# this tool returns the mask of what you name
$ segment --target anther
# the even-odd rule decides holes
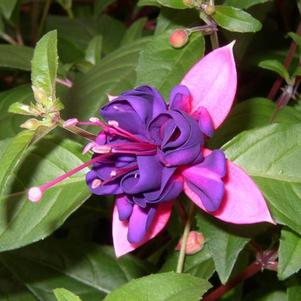
[[[91,188],[94,189],[95,189],[99,187],[102,183],[103,182],[99,179],[95,179],[92,181]]]
[[[90,116],[89,121],[94,122],[96,123],[100,121],[99,118],[95,117],[91,117]]]
[[[108,94],[107,95],[109,102],[110,102],[117,98],[119,96],[115,96]]]
[[[96,146],[95,142],[91,142],[87,144],[84,148],[82,152],[82,154],[85,154],[89,152],[92,148]]]
[[[93,152],[96,153],[102,154],[109,153],[112,151],[112,147],[104,145],[99,146],[98,144],[98,146],[94,146],[92,149]]]
[[[79,122],[77,118],[72,118],[67,120],[63,123],[63,127],[66,128],[76,126],[78,123]]]
[[[110,173],[110,175],[111,177],[115,177],[117,174],[116,170],[112,170]]]
[[[118,127],[119,125],[119,123],[117,121],[113,120],[109,120],[108,123],[108,125],[115,127]]]

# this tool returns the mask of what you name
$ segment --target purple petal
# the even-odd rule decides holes
[[[136,194],[160,188],[161,182],[161,174],[163,167],[159,160],[158,160],[157,156],[137,156],[138,169],[139,167],[138,172],[134,172],[127,174],[129,175],[124,176],[121,182],[121,186],[125,193],[132,194]]]
[[[226,173],[226,159],[223,151],[219,150],[215,150],[211,152],[211,154],[206,157],[205,158],[203,162],[198,165],[200,167],[208,170],[213,172],[217,174],[221,177],[224,177]]]
[[[118,212],[119,219],[122,221],[127,221],[131,215],[133,210],[133,206],[130,202],[127,196],[117,196],[116,200],[116,204]]]
[[[221,179],[217,177],[214,179],[206,177],[199,176],[197,180],[196,179],[186,178],[187,186],[196,194],[197,194],[206,210],[210,212],[214,212],[219,208],[224,195],[224,184]]]
[[[155,117],[159,114],[166,111],[166,105],[162,97],[159,92],[155,89],[148,86],[142,86],[132,90],[128,91],[122,94],[116,98],[111,102],[102,108],[100,113],[103,118],[107,121],[112,120],[117,121],[120,127],[135,134],[146,135],[146,127],[150,120]]]
[[[101,180],[95,171],[92,170],[86,174],[86,181],[89,188],[92,193],[98,195],[104,195],[119,194],[123,193],[118,182],[114,181],[104,185],[100,183],[103,181]],[[95,180],[100,182],[98,186],[95,185],[95,184]]]
[[[182,85],[177,85],[171,91],[169,103],[170,109],[175,110],[180,110],[185,112],[190,113],[191,109],[191,95],[189,90],[186,86]]]
[[[196,113],[198,120],[199,126],[201,130],[206,136],[211,137],[213,136],[214,132],[214,126],[211,118],[206,108],[202,107],[201,106],[198,110],[198,112]]]
[[[153,208],[142,208],[137,205],[133,205],[133,211],[129,220],[128,229],[128,241],[133,244],[141,242],[144,238],[147,231],[151,225],[152,222],[156,212],[157,211]]]

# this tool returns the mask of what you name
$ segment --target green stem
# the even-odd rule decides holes
[[[38,37],[40,37],[42,33],[44,26],[48,13],[52,0],[46,0],[46,1],[43,12],[39,26],[38,33]]]
[[[195,207],[193,203],[192,202],[189,211],[187,220],[185,225],[183,234],[181,247],[179,255],[178,260],[176,271],[178,273],[182,273],[184,268],[185,257],[186,253],[186,249],[187,241],[191,226],[191,223],[194,215],[194,211]]]
[[[218,36],[216,31],[215,31],[211,33],[210,36],[211,45],[213,49],[215,49],[219,47],[219,45]]]

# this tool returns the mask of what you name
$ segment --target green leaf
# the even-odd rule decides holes
[[[160,5],[157,0],[139,0],[137,4],[138,7],[147,6],[159,6],[160,8]]]
[[[223,147],[227,158],[233,161],[241,167],[256,181],[267,200],[273,216],[277,222],[288,226],[297,232],[301,234],[301,177],[300,173],[301,167],[301,160],[297,160],[301,155],[301,128],[299,124],[274,124],[258,129],[243,132],[234,138]]]
[[[188,273],[194,276],[199,277],[205,279],[209,279],[215,271],[214,264],[212,257],[208,249],[208,245],[206,243],[202,250],[197,253],[192,255],[186,256],[185,260],[184,269],[184,273]],[[160,270],[161,273],[165,272],[174,271],[176,270],[177,263],[179,255],[179,252],[173,252],[167,259]]]
[[[158,35],[163,34],[169,30],[174,30],[178,28],[181,28],[190,27],[192,23],[198,23],[199,21],[199,15],[197,11],[189,9],[185,10],[176,10],[164,7],[166,8],[160,8],[160,13],[157,19],[157,23],[155,31],[155,35]]]
[[[301,300],[301,290],[300,279],[296,278],[298,279],[293,279],[297,282],[291,285],[287,288],[287,301],[292,301]]]
[[[273,0],[225,0],[223,4],[227,6],[231,6],[236,7],[242,9],[247,9],[255,5],[259,4],[268,3],[266,2],[270,2]]]
[[[207,281],[187,274],[179,274],[172,272],[166,273],[156,274],[148,276],[135,280],[133,280],[127,284],[115,290],[104,299],[106,301],[125,301],[123,300],[132,301],[146,301],[150,300],[155,301],[166,301],[170,300],[177,301],[183,300],[196,301],[200,300],[201,296],[212,286]]]
[[[219,147],[231,139],[240,132],[269,124],[272,116],[276,108],[275,103],[265,98],[254,98],[247,100],[240,103],[235,106],[230,113],[230,114],[222,125],[216,132],[213,137],[208,141],[211,148],[217,148]],[[278,123],[292,124],[301,122],[301,114],[297,111],[291,107],[286,106],[278,113],[274,121]]]
[[[32,85],[36,88],[46,93],[47,97],[52,97],[53,101],[55,98],[55,82],[57,74],[58,63],[57,44],[57,31],[51,31],[42,37],[37,44],[34,51],[34,55],[32,61],[32,73],[31,75]]]
[[[14,114],[8,112],[9,108],[12,104],[16,102],[20,102],[25,104],[29,104],[30,102],[34,100],[31,88],[29,85],[22,85],[10,90],[0,93],[0,121],[1,125],[0,130],[0,139],[8,138],[14,136],[21,131],[20,125],[27,119],[22,116]]]
[[[116,1],[114,0],[102,0],[100,1],[95,1],[94,8],[94,15],[97,16],[101,14],[104,10],[105,9],[114,2]]]
[[[128,29],[123,37],[122,42],[121,40],[121,45],[125,45],[130,43],[142,37],[144,26],[147,20],[147,18],[141,18],[137,20],[128,28]]]
[[[1,0],[0,3],[0,11],[3,16],[7,19],[11,19],[10,18],[17,4],[18,0]]]
[[[260,22],[256,19],[246,12],[240,9],[234,7],[228,6],[216,6],[216,11],[212,16],[218,25],[230,31],[239,32],[243,33],[244,32],[256,32],[261,30],[262,26]]]
[[[51,15],[47,17],[46,29],[51,30],[57,29],[59,41],[59,52],[61,60],[67,63],[71,63],[85,57],[85,50],[90,42],[95,36],[100,35],[103,37],[103,43],[102,48],[105,54],[108,54],[118,48],[126,29],[123,23],[107,15],[102,15],[96,19],[89,17],[84,17],[73,19],[66,17]],[[73,55],[72,51],[77,53]]]
[[[86,50],[85,60],[93,65],[97,64],[100,60],[101,56],[102,44],[102,36],[95,36],[90,42],[87,49]]]
[[[243,249],[250,239],[231,232],[226,224],[220,222],[220,223],[203,215],[197,215],[197,224],[200,231],[202,231],[206,240],[211,254],[215,264],[216,270],[222,283],[225,283],[229,278],[240,253]]]
[[[168,96],[173,86],[179,83],[185,74],[190,68],[195,63],[204,55],[204,41],[203,37],[197,34],[191,36],[189,43],[185,47],[178,49],[173,48],[169,43],[169,38],[170,32],[166,32],[165,34],[155,36],[151,42],[145,46],[145,49],[141,52],[136,70],[137,70],[137,76],[136,85],[147,84],[155,87],[166,97]]]
[[[279,75],[288,82],[289,80],[289,76],[288,72],[282,63],[277,60],[263,60],[265,61],[261,61],[258,65],[262,68],[276,72]]]
[[[295,41],[299,48],[300,47],[301,49],[301,36],[296,34],[297,33],[291,32],[289,32],[288,35],[290,37]]]
[[[28,247],[14,251],[1,253],[0,260],[2,263],[19,282],[24,285],[29,292],[39,301],[54,301],[55,299],[52,290],[61,287],[71,291],[80,297],[84,301],[92,301],[101,300],[114,289],[126,283],[132,279],[146,274],[148,265],[144,262],[129,255],[117,259],[111,247],[100,247],[95,244],[65,240],[59,240],[49,239]],[[12,297],[18,292],[14,291],[8,296]]]
[[[71,292],[67,290],[62,288],[59,288],[54,290],[54,293],[57,299],[57,301],[81,301],[81,299],[77,296]]]
[[[0,181],[0,199],[2,199],[5,191],[8,184],[9,177],[11,177],[13,170],[15,170],[20,163],[21,160],[25,153],[33,138],[35,133],[31,131],[23,131],[10,141],[10,143],[6,147],[0,159],[1,160]]]
[[[297,67],[293,74],[293,77],[300,76],[301,76],[301,67]]]
[[[187,9],[187,7],[183,2],[183,0],[157,0],[157,2],[163,6],[177,9]]]
[[[283,280],[289,277],[293,274],[298,272],[301,267],[301,255],[300,257],[301,249],[301,236],[294,232],[288,229],[283,228],[281,232],[280,244],[279,251],[278,274],[279,280]]]
[[[41,239],[49,235],[61,225],[71,213],[75,211],[90,195],[85,182],[84,174],[87,169],[49,189],[44,195],[40,203],[36,204],[29,202],[27,198],[27,189],[34,186],[38,186],[47,182],[63,174],[67,171],[81,164],[84,158],[81,152],[81,146],[74,142],[68,140],[60,141],[62,139],[45,138],[27,149],[27,147],[33,138],[34,132],[27,132],[22,132],[15,138],[11,140],[1,158],[1,172],[0,233],[0,250],[3,251],[20,247]]]
[[[2,67],[18,69],[26,71],[30,71],[31,69],[31,64],[30,62],[33,56],[33,49],[29,47],[24,46],[6,45],[0,45],[0,67]]]
[[[87,73],[83,76],[81,76],[75,81],[72,89],[70,89],[70,94],[68,98],[70,101],[70,106],[65,101],[66,107],[65,105],[68,116],[76,116],[82,120],[86,120],[98,113],[99,108],[106,102],[108,101],[107,94],[117,95],[125,90],[133,88],[135,84],[135,69],[138,59],[138,55],[142,48],[150,39],[140,39],[115,51],[108,55]]]

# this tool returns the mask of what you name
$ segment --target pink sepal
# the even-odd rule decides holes
[[[222,201],[221,207],[216,211],[210,214],[223,221],[238,224],[249,224],[263,222],[267,222],[275,224],[271,216],[265,200],[261,192],[255,183],[243,170],[233,163],[227,160],[227,172],[224,179],[225,187],[225,195]],[[198,195],[193,192],[186,183],[184,177],[184,191],[189,198],[199,207],[206,211]],[[209,150],[205,150],[205,154],[211,153]]]
[[[149,231],[146,235],[142,242],[136,244],[132,244],[127,240],[128,230],[128,222],[122,221],[119,220],[118,212],[115,204],[113,214],[113,241],[115,253],[117,257],[119,257],[125,254],[134,250],[148,241],[154,237],[164,228],[168,221],[170,217],[172,208],[172,202],[167,202],[159,205],[157,212],[151,227]]]
[[[232,50],[234,43],[234,41],[228,45],[217,49],[211,52],[203,58],[189,70],[182,80],[181,85],[185,85],[189,89],[192,96],[191,111],[192,114],[197,111],[200,106],[205,107],[210,115],[215,129],[220,125],[228,114],[234,101],[234,97],[236,92],[237,80],[236,68]]]

